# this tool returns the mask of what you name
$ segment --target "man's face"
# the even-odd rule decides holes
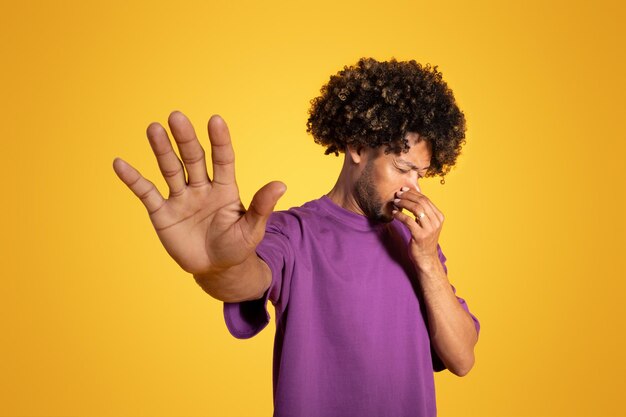
[[[364,161],[365,165],[361,174],[354,185],[354,197],[359,207],[368,218],[377,222],[389,222],[393,220],[392,212],[394,208],[393,201],[397,192],[404,187],[420,191],[418,184],[418,179],[424,176],[430,164],[431,156],[431,147],[426,140],[420,140],[418,133],[408,133],[407,138],[411,147],[407,153],[393,154],[384,154],[384,147],[365,150]]]

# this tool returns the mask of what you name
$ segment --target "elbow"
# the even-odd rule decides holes
[[[474,366],[475,362],[474,348],[478,340],[478,333],[476,329],[473,333],[473,339],[466,348],[461,351],[459,351],[455,359],[451,365],[448,369],[455,375],[461,377],[466,376]],[[473,330],[475,328],[472,326]]]
[[[455,375],[461,377],[466,376],[474,366],[475,360],[473,353],[471,356],[455,364],[448,367],[449,370]]]
[[[450,371],[455,375],[459,377],[463,377],[467,375],[471,369],[471,367],[466,367],[468,368],[463,368],[451,369]]]

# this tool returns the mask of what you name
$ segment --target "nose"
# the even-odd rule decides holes
[[[421,193],[421,189],[418,182],[418,173],[414,171],[413,170],[412,175],[410,175],[406,180],[404,186],[407,187],[412,190],[415,190]]]

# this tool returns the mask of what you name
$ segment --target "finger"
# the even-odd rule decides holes
[[[423,207],[420,204],[419,208],[414,213],[417,224],[424,229],[430,230],[434,225],[431,217],[428,212],[428,209]]]
[[[436,217],[439,221],[439,223],[443,223],[444,219],[444,215],[443,214],[435,205],[432,201],[425,196],[424,195],[425,201],[430,207],[432,211]]]
[[[419,226],[425,229],[432,225],[431,224],[430,220],[427,214],[423,211],[419,211],[415,216],[415,220]]]
[[[427,207],[423,205],[419,202],[414,202],[408,199],[396,198],[394,201],[395,206],[401,209],[405,209],[411,212],[415,217],[414,221],[417,221],[420,226],[423,227],[429,226],[431,222],[430,221],[429,214],[432,215]]]
[[[412,236],[418,236],[420,233],[420,226],[416,223],[415,219],[399,210],[392,211],[392,215],[407,226]]]
[[[181,111],[173,111],[168,118],[168,123],[177,144],[186,171],[188,175],[188,185],[191,187],[198,187],[210,184],[206,167],[205,152],[198,140],[193,127],[188,118]]]
[[[286,185],[281,182],[275,181],[267,184],[257,191],[253,198],[249,207],[242,219],[247,223],[249,232],[253,236],[262,236],[264,232],[266,223],[276,204],[279,199],[286,192]]]
[[[426,196],[419,192],[415,191],[409,191],[407,192],[397,193],[397,198],[408,200],[418,204],[422,207],[422,211],[428,216],[431,221],[438,225],[443,222],[443,215]],[[418,212],[414,212],[414,214],[418,215]]]
[[[235,172],[235,156],[230,136],[229,130],[224,120],[218,115],[213,115],[208,122],[208,131],[211,144],[211,154],[213,169],[213,182],[222,185],[230,185],[236,183]]]
[[[439,220],[432,208],[428,203],[428,201],[421,200],[420,203],[421,211],[416,214],[416,218],[419,223],[424,227],[428,227],[429,226],[434,228],[438,228],[440,224]]]
[[[151,215],[157,211],[164,205],[165,201],[152,182],[143,177],[137,170],[120,158],[115,158],[113,162],[113,168],[117,175],[131,190],[142,202],[148,211],[149,214]]]
[[[185,174],[182,163],[174,151],[166,130],[159,123],[151,123],[147,129],[147,135],[152,149],[156,157],[161,172],[168,185],[170,192],[170,196],[176,196],[182,194],[186,187],[186,183]]]

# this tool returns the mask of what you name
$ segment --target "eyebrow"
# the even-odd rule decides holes
[[[402,163],[406,165],[412,169],[417,170],[424,170],[430,168],[430,165],[422,168],[420,168],[415,165],[411,162],[403,159],[401,158],[396,158],[397,161]]]

